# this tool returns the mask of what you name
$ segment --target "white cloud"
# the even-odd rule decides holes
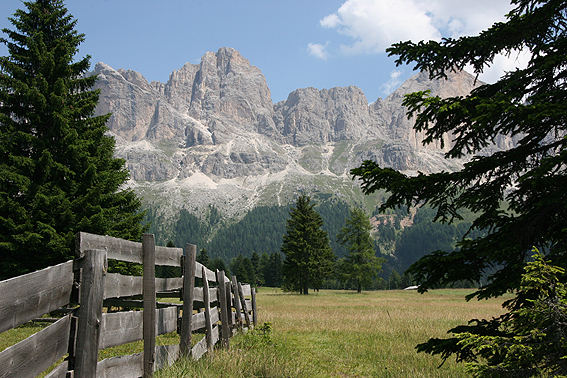
[[[381,86],[381,90],[384,95],[387,95],[394,91],[401,83],[401,79],[402,71],[400,70],[394,70],[390,73],[388,82],[385,83]]]
[[[333,28],[339,25],[340,24],[340,20],[337,14],[331,14],[320,20],[320,22],[321,26],[329,28]]]
[[[319,22],[323,27],[335,29],[341,34],[351,37],[354,42],[350,45],[342,45],[342,51],[350,53],[375,53],[382,52],[393,43],[401,40],[414,39],[418,40],[425,39],[439,39],[441,35],[433,25],[433,19],[412,0],[347,0],[336,12],[325,17]]]
[[[315,57],[323,60],[327,60],[328,56],[328,54],[326,48],[327,48],[328,42],[326,44],[312,43],[308,43],[307,50],[309,54]]]
[[[506,72],[512,71],[518,68],[526,67],[530,58],[530,54],[528,50],[524,50],[520,51],[512,51],[508,57],[501,54],[496,55],[491,66],[487,69],[485,69],[483,73],[478,76],[480,80],[487,83],[494,83]],[[473,72],[472,67],[465,67],[465,70],[472,73]]]
[[[346,0],[337,11],[320,20],[320,26],[335,30],[351,39],[351,43],[341,45],[341,51],[346,54],[367,54],[384,53],[386,48],[397,42],[411,40],[415,42],[423,40],[439,40],[443,37],[457,37],[476,34],[489,27],[496,22],[505,21],[505,15],[511,8],[509,0],[476,0],[472,1],[436,0]],[[500,55],[495,59],[494,67],[481,76],[484,80],[493,81],[502,74],[504,69],[510,70],[527,61],[528,57],[525,53],[517,60],[513,53],[509,58]]]

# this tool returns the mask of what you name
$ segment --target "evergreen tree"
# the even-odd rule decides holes
[[[283,273],[284,289],[294,291],[307,295],[310,286],[318,290],[321,286],[322,282],[332,271],[334,260],[334,255],[329,245],[329,240],[326,232],[322,229],[323,223],[322,219],[314,209],[309,197],[302,195],[298,199],[294,208],[290,209],[290,216],[287,221],[286,230],[283,240],[281,251],[286,256],[283,266]]]
[[[409,116],[416,116],[415,130],[425,134],[424,143],[443,142],[443,136],[449,134],[453,141],[448,147],[447,158],[473,157],[460,171],[408,176],[389,168],[382,168],[370,160],[351,172],[361,179],[363,190],[367,193],[386,188],[391,194],[382,209],[428,203],[437,210],[436,219],[448,222],[461,217],[463,209],[478,214],[471,227],[471,231],[487,231],[486,235],[473,239],[462,239],[452,252],[438,251],[422,258],[410,268],[422,292],[432,287],[462,280],[479,281],[488,273],[487,281],[470,297],[489,298],[519,288],[524,265],[532,246],[541,247],[555,266],[567,267],[567,121],[567,88],[565,84],[567,73],[567,40],[566,25],[567,3],[563,0],[512,0],[514,8],[507,16],[507,21],[495,24],[478,35],[444,40],[440,42],[400,42],[387,49],[391,55],[398,55],[397,64],[415,62],[416,69],[428,71],[430,78],[445,78],[448,71],[464,69],[469,64],[477,74],[491,64],[497,53],[511,54],[522,49],[532,54],[527,67],[508,72],[495,83],[481,85],[468,95],[443,99],[429,96],[427,91],[407,95],[404,101]],[[452,353],[466,353],[466,349],[454,338],[440,342],[432,340],[420,349],[433,353],[442,353],[445,358]],[[515,137],[515,146],[507,150],[490,153],[484,148],[501,136]],[[488,336],[496,333],[493,322],[470,327],[470,333]],[[525,305],[519,300],[517,306]]]
[[[230,276],[230,272],[227,267],[223,259],[219,257],[215,257],[217,258],[213,258],[210,262],[210,268],[212,271],[216,271],[216,270],[225,272],[225,275]]]
[[[196,255],[196,260],[208,268],[209,268],[209,262],[210,262],[208,254],[206,249],[204,248],[202,248],[199,252],[197,256]]]
[[[268,268],[270,261],[270,256],[265,252],[260,256],[259,263],[259,270],[257,273],[258,284],[261,286],[267,286],[266,281],[267,283],[266,276],[266,272]]]
[[[123,160],[113,158],[115,140],[106,134],[109,115],[93,116],[100,92],[91,90],[97,76],[87,76],[90,56],[74,62],[73,58],[85,36],[75,30],[76,20],[68,13],[61,0],[39,0],[24,3],[26,9],[17,11],[10,20],[15,30],[2,29],[6,37],[0,40],[8,48],[9,56],[0,57],[0,255],[0,279],[21,274],[73,258],[74,235],[79,231],[110,235],[138,241],[143,231],[141,223],[140,201],[131,190],[121,190],[129,175]]]
[[[453,330],[467,355],[464,359],[470,361],[466,368],[476,376],[490,377],[499,376],[567,376],[567,285],[563,281],[566,269],[550,265],[539,251],[535,250],[533,261],[528,262],[521,280],[521,285],[514,300],[508,301],[504,306],[511,311],[501,316],[497,323],[498,335],[485,335],[467,332],[459,332],[458,328]],[[525,303],[520,308],[514,304],[518,301]],[[487,321],[474,320],[476,324]]]
[[[259,285],[259,280],[261,276],[260,263],[260,256],[255,252],[253,252],[253,253],[250,260],[253,268],[255,280],[253,285]]]
[[[249,258],[245,257],[240,253],[237,257],[232,260],[231,265],[231,269],[232,273],[236,276],[239,282],[254,284],[255,279],[255,275],[253,267],[251,262]]]
[[[281,258],[280,252],[274,252],[269,256],[269,260],[267,265],[265,266],[264,271],[265,285],[271,287],[279,287],[282,285],[283,265]]]
[[[372,227],[368,218],[362,209],[355,208],[351,210],[350,217],[346,222],[346,224],[341,230],[337,237],[337,241],[348,248],[348,254],[344,259],[345,264],[341,264],[343,273],[347,280],[351,280],[355,282],[358,293],[361,293],[363,286],[366,287],[371,284],[373,279],[379,271],[383,260],[375,256],[375,251],[370,233]]]
[[[388,289],[400,289],[402,284],[402,278],[398,272],[396,271],[398,270],[393,269],[389,277],[388,282]]]

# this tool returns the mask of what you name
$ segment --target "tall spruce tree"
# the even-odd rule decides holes
[[[290,210],[290,217],[287,221],[286,230],[281,249],[282,253],[286,256],[283,265],[283,288],[292,291],[298,291],[302,294],[308,295],[310,287],[317,289],[321,287],[323,280],[331,273],[335,257],[330,247],[327,233],[322,229],[323,223],[321,216],[316,211],[308,196],[301,195],[297,200],[295,207]]]
[[[444,78],[447,71],[464,69],[469,64],[478,75],[491,64],[498,53],[512,54],[522,49],[532,54],[527,67],[508,72],[493,84],[480,85],[467,96],[446,98],[432,97],[425,91],[407,95],[404,102],[410,116],[416,115],[415,130],[425,134],[424,143],[443,142],[442,136],[448,134],[453,138],[445,157],[450,158],[474,156],[460,171],[418,175],[411,177],[368,160],[351,173],[362,180],[362,189],[367,193],[384,188],[392,194],[381,209],[426,203],[437,209],[436,220],[449,221],[460,217],[460,209],[467,209],[479,215],[470,228],[474,231],[486,231],[485,236],[472,239],[463,238],[453,252],[435,252],[422,258],[408,269],[420,284],[420,291],[460,280],[480,281],[487,274],[487,283],[469,297],[488,298],[519,288],[524,265],[533,246],[538,247],[555,266],[567,266],[567,71],[567,2],[563,0],[512,0],[513,9],[507,16],[507,21],[495,24],[478,35],[444,40],[440,42],[400,42],[387,49],[390,55],[398,55],[397,64],[415,62],[415,69],[427,71],[431,78]],[[461,361],[476,358],[454,338],[444,340],[432,340],[418,349],[447,356],[454,352]],[[493,321],[479,321],[467,326],[458,327],[458,331],[487,336],[494,335],[504,318]],[[503,135],[516,137],[517,143],[508,150],[488,154],[482,150]],[[529,305],[528,298],[518,298],[513,309]]]
[[[76,232],[83,231],[139,240],[143,231],[139,200],[131,190],[120,190],[129,176],[123,160],[114,158],[114,138],[105,135],[108,116],[93,116],[100,92],[91,90],[97,78],[88,74],[90,56],[72,61],[84,36],[75,30],[76,20],[68,13],[61,0],[38,0],[33,2],[24,2],[26,10],[18,10],[10,20],[15,30],[2,29],[6,37],[0,40],[8,49],[10,55],[0,58],[0,279],[20,274],[60,262],[73,257],[74,237]]]
[[[373,279],[380,271],[383,259],[378,258],[375,254],[374,244],[370,234],[372,227],[369,219],[362,209],[355,208],[351,210],[350,216],[347,220],[345,225],[337,236],[338,242],[348,248],[348,253],[346,257],[342,259],[339,265],[342,275],[347,281],[351,281],[355,283],[358,293],[362,293],[362,288],[371,284]]]

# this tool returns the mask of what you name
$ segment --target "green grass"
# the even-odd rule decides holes
[[[471,319],[491,317],[501,313],[501,300],[474,302],[465,302],[463,298],[471,290],[455,289],[435,290],[420,296],[416,291],[378,291],[359,294],[342,291],[325,291],[307,296],[284,294],[276,289],[261,289],[257,297],[258,302],[259,324],[270,322],[273,330],[267,338],[258,332],[235,336],[231,341],[230,351],[217,350],[213,359],[208,357],[196,362],[181,360],[172,366],[159,372],[160,377],[187,377],[192,376],[215,377],[371,377],[467,377],[463,366],[449,360],[440,368],[441,358],[414,352],[415,345],[425,341],[430,337],[443,337],[448,329]]]
[[[467,302],[462,298],[472,290],[460,289],[440,289],[421,295],[414,291],[384,291],[364,292],[360,295],[352,292],[326,290],[306,296],[284,294],[278,289],[262,288],[257,295],[259,323],[270,322],[272,332],[252,331],[245,335],[240,334],[232,338],[230,351],[216,349],[213,356],[206,356],[197,362],[182,359],[170,367],[157,372],[156,377],[355,377],[466,377],[464,367],[449,359],[440,369],[441,358],[415,352],[415,345],[425,341],[430,337],[444,337],[448,329],[474,318],[488,318],[501,314],[501,299],[495,300]],[[0,351],[40,330],[42,325],[30,324],[0,334]],[[143,348],[142,341],[102,350],[98,359],[141,352]],[[174,344],[180,342],[177,334],[160,335],[156,344]],[[197,342],[203,335],[195,335],[192,342]]]

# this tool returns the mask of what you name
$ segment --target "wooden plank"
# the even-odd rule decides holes
[[[99,341],[99,349],[102,349],[127,343],[143,339],[143,311],[129,311],[127,312],[107,313],[103,314],[102,321],[101,333]],[[177,325],[177,311],[176,307],[159,308],[156,312],[155,333],[159,335],[176,331]]]
[[[0,353],[0,377],[17,377],[36,376],[48,368],[66,354],[68,349],[70,326],[70,316],[66,316],[55,323],[47,327],[18,343],[7,348]]]
[[[155,357],[155,352],[156,332],[155,328],[156,316],[156,291],[155,268],[155,242],[153,234],[144,234],[142,242],[143,250],[143,303],[144,307],[143,316],[143,331],[144,351],[143,355],[144,377],[149,377],[153,376]]]
[[[205,328],[206,324],[205,319],[205,314],[206,313],[202,312],[201,313],[193,314],[192,319],[192,331],[195,331],[200,329]]]
[[[159,335],[173,332],[177,330],[177,323],[178,315],[177,308],[174,306],[156,310],[156,316],[155,329],[156,335]]]
[[[137,378],[142,376],[144,372],[143,369],[143,353],[139,353],[135,354],[108,358],[98,362],[96,378]]]
[[[196,273],[195,277],[200,278],[204,277],[203,276],[202,270],[204,267],[206,274],[207,280],[210,281],[216,281],[216,276],[214,272],[209,269],[205,266],[198,262],[196,262]]]
[[[213,326],[212,333],[212,344],[214,347],[219,340],[219,327],[218,325],[214,327]]]
[[[251,295],[251,288],[250,284],[244,284],[246,285],[242,285],[243,293],[244,296],[246,297],[250,297]]]
[[[192,359],[197,360],[201,358],[207,351],[207,342],[206,337],[203,337],[199,342],[194,345],[192,349],[191,354]]]
[[[201,287],[194,287],[193,293],[194,291],[193,299],[194,301],[203,302],[203,288]]]
[[[226,297],[226,293],[225,276],[224,271],[216,271],[217,278],[219,303],[221,314],[221,327],[222,343],[223,347],[228,349],[229,345],[229,339],[230,337],[229,330],[228,309]]]
[[[156,357],[155,366],[155,370],[157,370],[165,367],[170,366],[179,358],[180,354],[180,347],[178,343],[174,345],[168,345],[156,346],[155,353]]]
[[[238,329],[242,327],[241,315],[242,311],[241,306],[241,302],[239,299],[239,293],[238,286],[239,284],[235,275],[233,275],[232,278],[232,291],[234,298],[234,306],[236,310],[236,315],[235,319],[236,321],[235,325]]]
[[[238,290],[240,298],[240,300],[242,308],[242,312],[244,313],[244,317],[246,322],[246,325],[249,329],[251,324],[246,301],[243,294],[243,289],[241,283],[238,283]]]
[[[103,301],[103,306],[106,307],[112,306],[115,307],[136,308],[143,309],[143,300],[132,299],[116,298],[110,298]],[[174,306],[179,307],[183,307],[183,303],[159,302],[156,303],[157,308],[162,308]],[[44,318],[39,318],[42,319]]]
[[[203,292],[203,288],[201,287],[195,287],[194,290],[194,295],[193,300],[199,302],[204,302]],[[209,300],[210,302],[214,302],[218,301],[217,290],[217,288],[210,288],[209,291]]]
[[[212,329],[211,314],[211,310],[209,298],[209,289],[208,280],[203,279],[203,294],[204,298],[203,299],[205,311],[205,322],[206,324],[205,337],[207,341],[207,349],[211,354],[213,346],[212,339]],[[204,265],[202,268],[202,276],[205,277],[206,273]]]
[[[82,272],[81,277],[80,290],[77,331],[77,335],[75,349],[75,361],[74,370],[78,377],[88,377],[96,375],[100,328],[100,324],[102,320],[102,312],[103,296],[106,268],[106,251],[102,250],[87,250],[80,264]]]
[[[69,303],[73,282],[73,260],[0,282],[0,332],[13,328],[28,321],[59,308]]]
[[[82,232],[77,233],[76,248],[77,257],[81,257],[84,255],[84,251],[91,249],[99,249],[107,251],[107,258],[136,263],[142,263],[142,244],[138,242],[135,242],[109,236],[103,236]]]
[[[220,315],[219,312],[218,307],[213,307],[210,312],[211,320],[211,324],[213,325],[217,323],[220,319]]]
[[[218,292],[217,288],[210,288],[209,291],[209,301],[210,303],[217,302],[218,300]]]
[[[249,299],[245,299],[246,307],[247,311],[250,313],[252,310],[252,301]]]
[[[155,265],[162,265],[180,267],[180,260],[183,253],[183,249],[181,248],[166,247],[160,246],[156,246],[155,259]]]
[[[193,305],[195,292],[194,291],[196,260],[196,245],[191,244],[187,244],[184,250],[184,257],[182,266],[183,276],[183,290],[182,295],[183,305],[181,326],[180,335],[180,350],[183,356],[188,356],[191,351],[192,336],[191,331],[193,328]]]
[[[143,278],[140,276],[129,276],[116,273],[107,273],[105,282],[104,293],[104,299],[110,298],[134,296],[142,294],[143,284]]]
[[[155,281],[156,292],[170,291],[172,290],[181,289],[183,286],[183,278],[181,277],[175,277],[171,278],[156,278]]]
[[[143,278],[140,276],[131,276],[114,273],[108,273],[105,288],[105,299],[110,298],[125,297],[143,294],[142,293],[143,283]],[[182,287],[182,277],[176,277],[172,278],[155,278],[155,287],[156,291],[167,291],[179,289]]]
[[[103,249],[107,250],[107,258],[124,261],[138,263],[142,263],[142,243],[130,241],[109,236],[105,236],[81,232],[77,234],[77,247],[78,257],[82,256],[84,251],[90,249]],[[156,247],[156,256],[155,265],[179,266],[182,253],[182,248]]]
[[[254,288],[251,292],[252,300],[252,309],[253,319],[252,321],[255,328],[257,324],[257,310],[256,295],[256,291]]]
[[[54,368],[53,370],[44,376],[44,378],[66,378],[67,376],[69,363],[65,360]]]
[[[99,341],[99,349],[103,349],[109,347],[123,344],[134,341],[141,340],[143,336],[142,327],[143,315],[143,311],[130,311],[126,312],[110,313],[103,314],[102,321],[101,333]]]

